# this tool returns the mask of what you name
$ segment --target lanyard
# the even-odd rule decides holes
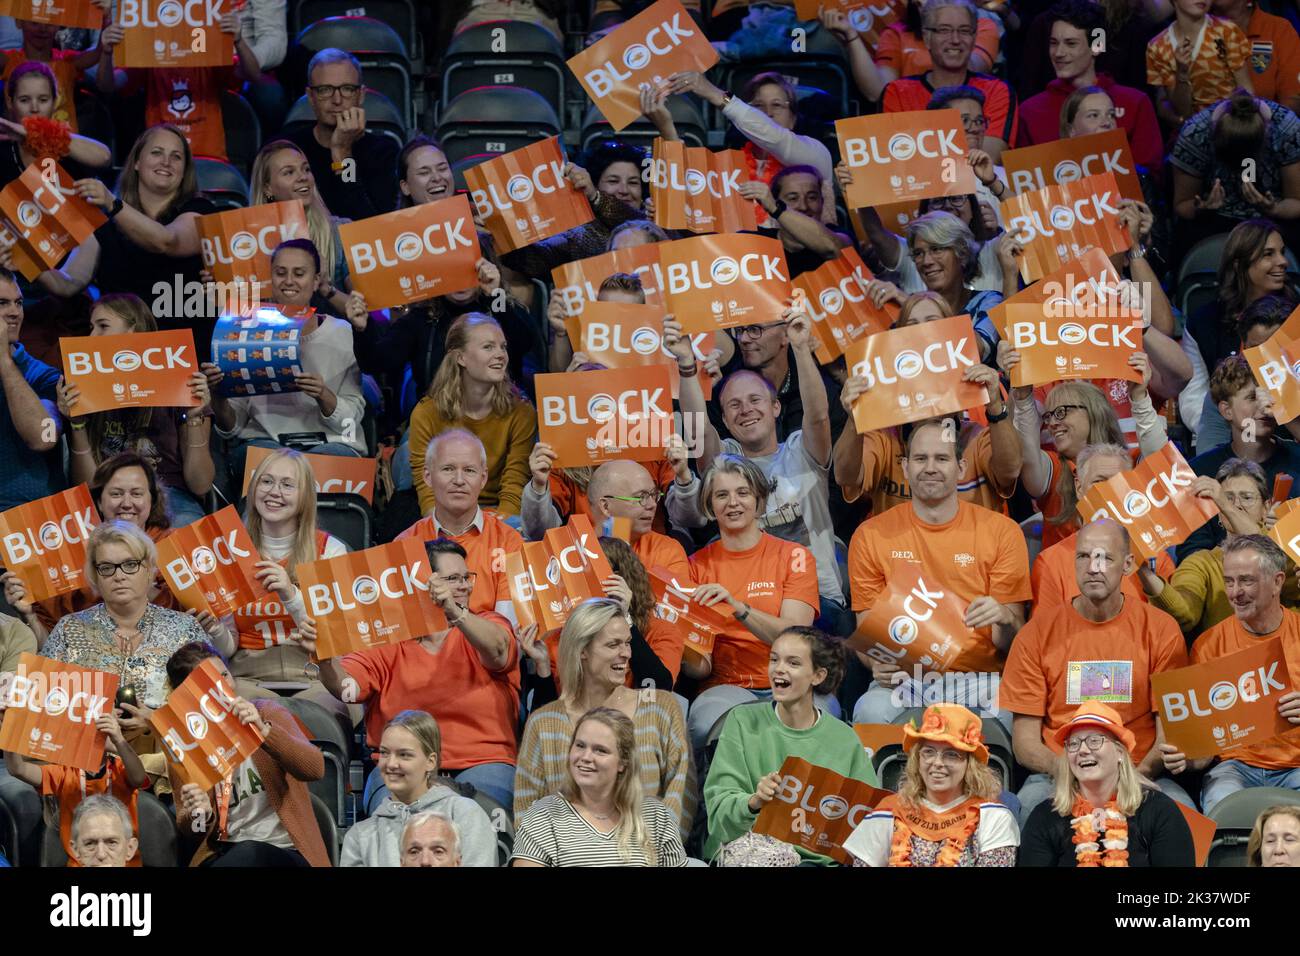
[[[231,795],[234,786],[233,776],[218,783],[216,787],[218,808],[217,815],[217,839],[226,840],[228,836],[227,830]]]
[[[105,783],[104,793],[112,794],[112,758],[106,760],[102,778]],[[87,793],[86,785],[87,779],[87,775],[84,769],[78,771],[79,775],[80,790],[82,799],[86,799]]]

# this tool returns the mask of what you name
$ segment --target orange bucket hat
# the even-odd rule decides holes
[[[1118,713],[1112,708],[1103,703],[1095,702],[1088,702],[1079,707],[1069,720],[1054,732],[1053,737],[1063,747],[1068,738],[1082,728],[1095,727],[1109,734],[1119,740],[1131,755],[1136,747],[1136,737],[1124,724]]]
[[[989,755],[982,733],[982,721],[977,715],[963,706],[951,704],[934,704],[924,711],[919,729],[912,722],[903,728],[903,749],[909,752],[918,739],[946,743],[957,749],[974,755],[980,763],[987,764]]]

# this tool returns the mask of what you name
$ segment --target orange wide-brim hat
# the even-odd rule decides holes
[[[934,704],[924,711],[920,728],[915,727],[913,722],[903,728],[903,749],[908,752],[918,740],[946,743],[957,749],[974,755],[979,762],[987,764],[989,755],[982,732],[982,721],[977,715],[963,706],[951,704]]]
[[[1136,747],[1136,737],[1124,724],[1118,713],[1112,708],[1103,703],[1089,702],[1079,707],[1069,720],[1056,730],[1052,736],[1063,748],[1067,739],[1082,728],[1094,727],[1107,733],[1119,740],[1131,755]]]

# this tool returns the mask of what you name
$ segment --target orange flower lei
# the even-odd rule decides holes
[[[957,867],[966,847],[972,838],[979,824],[980,814],[976,812],[969,815],[969,819],[960,834],[944,840],[933,866],[938,867]],[[911,863],[913,830],[903,821],[899,814],[895,812],[888,867],[911,867]]]
[[[1071,824],[1073,832],[1072,841],[1075,847],[1076,867],[1128,867],[1128,818],[1118,810],[1115,800],[1111,800],[1103,807],[1095,807],[1079,796],[1073,805]]]

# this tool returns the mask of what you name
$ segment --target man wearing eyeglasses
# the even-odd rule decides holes
[[[394,139],[366,131],[365,93],[360,64],[352,54],[335,48],[327,48],[315,54],[308,65],[307,98],[317,122],[312,125],[295,126],[285,129],[282,136],[298,146],[308,158],[318,191],[332,215],[360,220],[395,210],[398,197],[397,172],[398,146]]]
[[[1022,827],[1033,808],[1051,796],[1055,786],[1052,776],[1059,751],[1053,736],[1085,702],[1104,703],[1115,709],[1138,742],[1132,753],[1141,773],[1155,780],[1165,794],[1189,807],[1195,806],[1182,788],[1163,773],[1159,731],[1151,703],[1151,674],[1187,666],[1186,644],[1177,623],[1167,614],[1124,593],[1120,585],[1135,568],[1128,532],[1118,523],[1104,519],[1087,524],[1075,537],[1074,572],[1080,595],[1069,602],[1038,610],[1020,631],[1010,649],[999,691],[999,707],[1013,713],[1013,749],[1017,761],[1032,772],[1019,792]]]

